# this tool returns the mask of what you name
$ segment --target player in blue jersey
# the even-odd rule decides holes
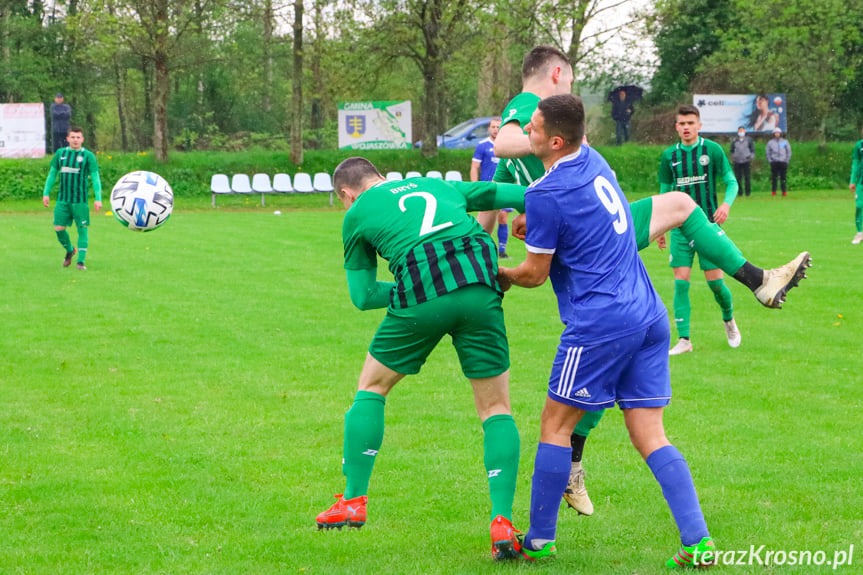
[[[493,118],[489,124],[489,137],[481,141],[475,149],[470,170],[470,178],[471,182],[480,181],[492,181],[498,165],[499,160],[494,153],[494,143],[500,128],[501,118]],[[506,251],[509,234],[508,213],[514,210],[507,208],[505,209],[480,212],[477,219],[481,222],[485,231],[491,235],[496,221],[498,225],[498,250],[500,259],[510,259]]]
[[[663,411],[671,396],[668,353],[670,334],[667,313],[639,257],[633,220],[628,203],[606,161],[590,147],[581,145],[584,129],[584,109],[580,99],[568,94],[542,99],[527,126],[532,152],[546,166],[546,174],[532,183],[525,195],[527,226],[525,262],[515,268],[498,270],[502,286],[536,287],[551,278],[564,328],[550,377],[548,393],[541,420],[541,435],[534,466],[529,530],[524,539],[521,555],[530,560],[556,555],[556,525],[561,498],[569,480],[571,455],[570,433],[584,414],[619,405],[633,444],[645,460],[661,486],[681,534],[682,547],[668,562],[668,566],[711,564],[715,552],[685,459],[664,435]]]

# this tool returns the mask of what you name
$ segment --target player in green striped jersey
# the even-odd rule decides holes
[[[852,244],[860,244],[863,239],[863,190],[859,189],[859,186],[863,185],[863,138],[856,143],[853,150],[852,157],[852,167],[849,188],[855,195],[855,217],[856,233],[852,240]]]
[[[683,105],[678,108],[676,126],[681,141],[665,150],[661,156],[659,170],[660,193],[679,191],[688,194],[705,214],[710,221],[720,225],[725,222],[738,191],[738,184],[730,164],[723,150],[718,144],[699,135],[701,126],[699,109],[695,106]],[[690,338],[690,323],[691,307],[689,293],[691,272],[695,251],[680,229],[673,229],[670,238],[670,266],[674,269],[675,287],[673,307],[679,340],[670,351],[670,356],[690,352],[693,348]],[[741,342],[741,335],[733,316],[732,294],[724,282],[722,269],[716,264],[700,256],[699,263],[716,301],[721,309],[728,345],[737,348]],[[725,184],[725,193],[722,205],[717,202],[716,183],[721,179]]]
[[[383,442],[385,397],[406,374],[417,374],[427,357],[444,335],[450,334],[463,371],[472,384],[475,404],[484,432],[484,457],[492,505],[491,516],[492,555],[496,559],[517,559],[520,547],[511,520],[519,455],[519,434],[510,412],[509,387],[509,351],[501,304],[502,292],[497,280],[496,246],[468,211],[509,207],[524,211],[524,186],[479,182],[447,182],[427,177],[388,182],[368,160],[349,157],[334,172],[334,189],[347,209],[343,224],[344,258],[351,301],[361,310],[387,307],[387,313],[371,343],[353,404],[345,417],[343,473],[346,477],[346,488],[334,506],[317,516],[318,528],[364,525],[367,493],[376,455]],[[395,282],[377,282],[377,255],[387,261]]]
[[[797,285],[810,261],[808,252],[803,252],[788,264],[771,270],[764,270],[749,263],[733,243],[718,226],[710,222],[689,195],[679,192],[671,192],[630,203],[639,251],[672,229],[680,228],[699,254],[707,256],[729,274],[752,290],[758,300],[767,307],[779,309],[788,290]],[[563,52],[551,46],[537,46],[524,57],[522,73],[523,91],[509,103],[502,114],[502,124],[495,142],[495,155],[500,159],[494,181],[527,184],[542,176],[545,171],[541,161],[531,153],[530,142],[525,130],[540,99],[570,92],[573,79],[571,63]],[[572,470],[569,484],[564,497],[569,505],[580,513],[590,515],[594,510],[584,485],[584,472],[581,461],[586,438],[602,417],[603,411],[587,413],[579,422],[572,436]],[[525,219],[523,214],[513,221],[512,236],[524,239]],[[487,218],[493,225],[494,213]]]
[[[73,126],[69,129],[67,140],[69,145],[56,151],[51,161],[51,167],[43,190],[43,205],[48,208],[50,199],[50,192],[59,174],[60,189],[54,212],[54,227],[58,240],[66,251],[63,266],[68,267],[77,250],[72,246],[69,234],[66,229],[74,221],[78,231],[77,252],[77,269],[86,270],[85,260],[88,247],[88,231],[90,220],[88,198],[88,178],[92,179],[94,194],[94,206],[97,213],[102,207],[101,196],[102,189],[98,165],[95,155],[83,147],[84,138],[81,127]]]

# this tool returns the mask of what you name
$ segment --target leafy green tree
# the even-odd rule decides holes
[[[677,103],[688,90],[698,68],[705,59],[721,48],[724,35],[739,23],[734,0],[660,0],[656,5],[653,17],[648,20],[647,33],[654,37],[659,64],[651,82],[650,100],[654,102]]]

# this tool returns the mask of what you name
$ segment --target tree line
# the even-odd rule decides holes
[[[130,151],[150,149],[164,162],[172,149],[230,149],[257,145],[289,149],[293,163],[301,165],[303,150],[336,147],[338,102],[362,100],[412,100],[416,138],[427,142],[422,154],[436,155],[435,136],[454,123],[476,115],[495,115],[520,88],[520,61],[525,52],[539,43],[554,44],[569,54],[576,67],[577,90],[602,90],[618,83],[641,83],[648,88],[644,117],[664,118],[693,93],[788,93],[789,122],[798,138],[847,139],[859,133],[863,102],[855,96],[863,86],[863,0],[660,0],[644,9],[630,0],[347,0],[0,0],[0,102],[50,102],[56,92],[64,93],[92,148]],[[642,49],[647,39],[655,45],[655,51]]]

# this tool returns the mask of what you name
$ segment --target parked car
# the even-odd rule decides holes
[[[437,136],[438,148],[457,149],[462,149],[475,148],[479,142],[488,137],[488,127],[493,117],[481,117],[471,119],[461,123],[447,131],[442,135]],[[422,141],[415,142],[415,147],[422,147]]]

